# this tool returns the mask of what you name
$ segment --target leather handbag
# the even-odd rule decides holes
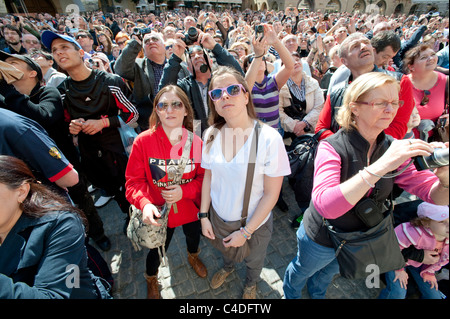
[[[245,226],[248,213],[248,210],[255,168],[260,125],[257,121],[255,128],[255,133],[252,142],[248,165],[246,181],[245,187],[243,209],[241,215],[241,219],[236,221],[225,221],[217,214],[212,205],[210,207],[210,220],[215,237],[214,241],[210,239],[212,246],[219,250],[227,260],[231,260],[237,263],[242,262],[250,253],[250,248],[248,242],[251,238],[245,241],[244,245],[239,247],[225,247],[222,240],[227,237],[227,236]]]
[[[325,219],[322,220],[327,229],[335,250],[335,254],[339,265],[341,277],[352,279],[357,279],[366,278],[372,271],[368,266],[373,265],[378,267],[380,274],[390,271],[399,269],[405,266],[405,261],[401,252],[397,238],[394,229],[392,213],[388,213],[379,224],[365,231],[342,232],[335,228]]]
[[[320,137],[326,129],[323,129],[315,134],[307,134],[299,136],[292,142],[287,151],[288,158],[290,163],[291,173],[288,177],[288,181],[293,188],[296,200],[301,207],[309,204],[313,187],[314,163],[315,156]]]
[[[174,213],[176,213],[176,203],[172,205],[166,203],[162,206],[156,206],[161,216],[161,217],[158,221],[161,226],[147,224],[142,221],[142,211],[138,209],[133,205],[130,205],[129,214],[130,212],[130,221],[127,228],[127,235],[136,251],[141,250],[141,246],[151,249],[158,248],[160,259],[164,259],[165,255],[165,248],[164,248],[167,235],[167,231],[168,215],[173,205],[174,209]],[[193,133],[188,130],[188,138],[183,149],[183,152],[178,167],[177,172],[173,180],[174,184],[180,184],[189,156],[193,139]]]

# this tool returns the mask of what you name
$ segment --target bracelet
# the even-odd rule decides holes
[[[249,233],[245,228],[246,227],[241,227],[240,230],[241,233],[246,240],[247,240],[251,239],[252,235],[252,234]]]
[[[369,171],[367,167],[364,167],[365,172],[366,171],[371,175],[381,178],[383,178],[383,176],[378,175]]]
[[[107,127],[108,126],[108,122],[106,118],[107,117],[102,117],[101,119],[103,124],[103,128]]]
[[[361,169],[359,172],[360,177],[362,178],[364,182],[372,188],[376,187],[375,186],[375,185],[370,183],[362,174],[363,171]]]
[[[449,185],[445,185],[440,182],[439,183],[442,188],[449,189]]]
[[[263,54],[259,56],[255,56],[254,59],[263,57],[265,54],[264,52]]]

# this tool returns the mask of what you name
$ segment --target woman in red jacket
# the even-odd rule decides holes
[[[183,226],[183,231],[186,237],[189,262],[197,274],[203,278],[207,276],[207,270],[197,255],[201,231],[201,224],[197,217],[199,209],[204,170],[200,165],[201,157],[202,141],[198,136],[194,135],[189,158],[184,171],[180,185],[173,185],[174,172],[176,172],[188,134],[187,131],[193,131],[193,110],[185,93],[178,87],[174,85],[168,85],[161,89],[155,98],[153,110],[149,120],[150,128],[139,135],[134,142],[126,172],[126,196],[129,202],[143,212],[143,221],[150,224],[159,225],[157,219],[160,215],[155,206],[160,206],[166,203],[172,205],[168,218],[167,238],[165,248],[167,250],[176,226]],[[147,279],[148,298],[160,298],[157,275],[160,262],[157,248],[150,250],[146,262],[146,272],[143,276]]]

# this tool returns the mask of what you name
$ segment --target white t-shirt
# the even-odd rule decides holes
[[[245,143],[233,159],[228,163],[223,154],[221,144],[222,139],[221,132],[218,132],[208,152],[206,150],[206,139],[203,144],[202,161],[201,166],[206,169],[211,170],[211,201],[214,208],[218,215],[225,221],[233,221],[240,220],[243,206],[244,194],[251,144],[254,134],[254,129]],[[264,189],[264,175],[271,177],[285,176],[290,174],[290,165],[281,135],[274,129],[262,123],[259,136],[255,170],[251,193],[247,220],[249,220],[255,211],[263,195]],[[209,136],[213,128],[211,126],[205,133],[205,139]],[[267,217],[260,226],[266,222],[270,215],[269,213]]]

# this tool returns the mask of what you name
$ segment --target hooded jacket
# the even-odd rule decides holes
[[[417,249],[431,250],[435,250],[436,244],[436,240],[432,232],[428,228],[422,227],[417,227],[412,225],[408,222],[396,226],[395,230],[400,246],[401,251],[402,250],[409,247],[412,245]],[[444,245],[438,262],[434,264],[428,265],[409,259],[406,264],[417,268],[421,266],[420,274],[423,278],[426,273],[433,274],[449,262],[449,239],[445,238]]]

